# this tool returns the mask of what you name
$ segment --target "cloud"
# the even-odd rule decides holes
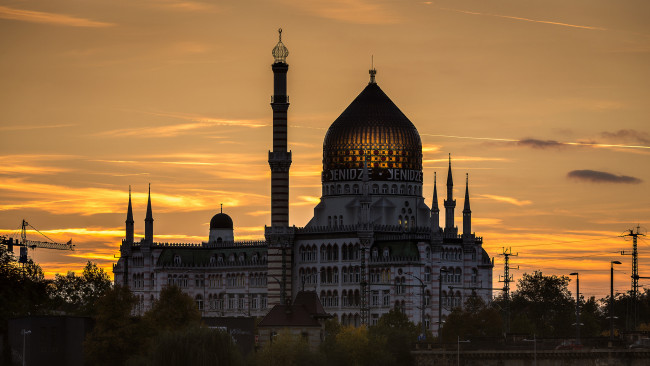
[[[396,13],[395,9],[390,9],[385,5],[365,0],[319,0],[315,1],[295,2],[285,2],[320,17],[348,23],[361,24],[393,24],[401,22],[402,19]]]
[[[0,191],[4,191],[5,202],[0,207],[0,211],[17,210],[31,208],[57,214],[69,214],[92,215],[103,213],[125,212],[128,192],[124,190],[106,188],[86,187],[72,187],[60,185],[35,183],[20,179],[0,179]],[[172,187],[173,194],[166,194],[162,192],[152,192],[152,200],[157,212],[184,212],[199,211],[214,208],[214,202],[223,202],[225,206],[236,207],[251,205],[257,205],[268,202],[268,196],[237,191],[192,189],[188,189],[181,187]],[[134,208],[142,210],[147,198],[147,193],[133,192],[133,198]],[[15,203],[7,202],[9,198],[13,199]]]
[[[153,126],[119,129],[101,132],[99,135],[114,137],[132,137],[147,138],[174,137],[192,132],[195,130],[208,128],[216,126],[228,126],[254,128],[265,127],[270,125],[255,120],[243,119],[222,119],[202,116],[182,114],[158,113],[151,113],[155,116],[168,117],[190,121],[189,123],[182,123],[163,126]]]
[[[620,142],[631,142],[643,144],[650,145],[650,135],[647,133],[639,131],[632,129],[622,129],[615,132],[602,132],[601,134],[603,138]]]
[[[611,173],[599,171],[589,170],[573,170],[567,174],[567,177],[573,179],[598,183],[614,183],[637,184],[642,182],[642,180],[635,177],[620,175],[616,175]]]
[[[511,197],[494,195],[484,194],[479,194],[478,197],[481,197],[501,202],[504,202],[512,204],[518,206],[523,206],[532,204],[532,201],[528,200],[519,200],[515,198]]]
[[[14,20],[62,26],[83,27],[106,27],[113,26],[116,24],[105,22],[95,21],[83,18],[74,17],[69,15],[43,12],[18,9],[11,8],[6,6],[0,6],[0,18]]]
[[[168,9],[175,10],[193,12],[215,12],[219,11],[219,8],[213,4],[211,4],[195,1],[186,1],[166,0],[164,1],[160,1],[160,5],[165,8],[170,8]]]
[[[566,144],[553,140],[542,140],[530,138],[526,138],[528,139],[523,139],[516,142],[519,146],[526,146],[539,149],[554,148],[561,148],[566,147]]]
[[[622,148],[627,149],[650,149],[650,146],[642,145],[611,144],[601,143],[594,141],[587,141],[565,142],[550,140],[544,140],[532,138],[517,139],[486,137],[462,136],[452,135],[430,134],[423,133],[421,136],[426,136],[450,138],[490,141],[510,143],[530,147],[540,148],[549,147],[574,146],[581,147],[607,148],[616,149]]]
[[[511,16],[496,14],[475,12],[457,9],[440,7],[439,9],[452,11],[462,13],[464,14],[477,15],[496,17],[516,20],[530,22],[546,24],[568,27],[585,29],[594,30],[607,30],[606,28],[591,26],[578,25],[566,23],[556,22],[544,20],[539,20],[527,18]]]
[[[0,126],[0,131],[12,131],[33,130],[50,129],[54,128],[58,128],[73,127],[77,125],[73,124],[57,124],[55,125],[29,125],[7,126]]]

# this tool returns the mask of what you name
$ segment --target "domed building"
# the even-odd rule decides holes
[[[423,195],[422,143],[416,127],[382,90],[376,82],[376,70],[370,70],[370,82],[332,124],[325,135],[323,146],[322,194],[313,216],[304,228],[291,226],[288,219],[291,157],[287,139],[287,112],[289,105],[286,87],[288,50],[281,39],[273,50],[274,94],[272,98],[273,122],[273,145],[268,157],[271,173],[271,225],[265,227],[265,240],[254,242],[236,241],[233,235],[233,220],[222,210],[211,219],[208,241],[200,244],[154,243],[150,197],[145,224],[145,238],[138,242],[133,239],[133,219],[130,196],[126,224],[126,237],[122,242],[120,258],[114,269],[116,283],[128,285],[141,300],[141,311],[150,306],[164,285],[176,284],[193,297],[204,316],[264,316],[272,305],[289,303],[301,290],[316,291],[325,310],[345,325],[373,324],[393,307],[403,311],[416,323],[421,323],[436,335],[440,321],[453,307],[462,306],[467,296],[476,295],[491,300],[493,261],[482,247],[482,238],[471,232],[471,214],[468,179],[466,177],[462,232],[453,224],[456,202],[454,198],[451,157],[447,173],[444,228],[440,226],[436,178],[431,205],[426,204]]]

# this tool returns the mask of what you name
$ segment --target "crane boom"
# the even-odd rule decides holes
[[[62,250],[69,250],[74,251],[74,246],[71,241],[71,240],[66,243],[61,243],[41,241],[29,240],[24,240],[23,245],[32,249],[39,248],[53,249]]]
[[[30,248],[32,249],[39,248],[61,250],[69,250],[74,251],[74,245],[70,239],[67,243],[58,243],[54,241],[28,223],[26,220],[22,220],[20,239],[16,238],[16,239],[10,237],[0,236],[0,244],[6,245],[9,251],[13,251],[13,246],[21,247],[21,261],[27,260],[26,259],[27,254],[25,249]],[[26,236],[27,226],[31,227],[35,231],[44,237],[50,241],[29,240]]]

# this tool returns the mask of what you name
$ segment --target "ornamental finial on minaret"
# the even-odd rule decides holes
[[[278,28],[279,36],[279,40],[275,47],[273,48],[272,53],[272,54],[275,59],[275,63],[286,63],[286,58],[289,54],[289,52],[285,45],[282,42],[282,28]]]
[[[376,84],[375,76],[377,73],[376,69],[374,67],[374,56],[375,55],[371,56],[371,68],[369,71],[370,76],[370,80],[369,84]]]

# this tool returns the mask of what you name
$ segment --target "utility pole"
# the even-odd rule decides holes
[[[621,255],[632,255],[632,276],[631,274],[632,281],[631,288],[632,304],[633,308],[632,313],[632,329],[636,329],[637,324],[638,310],[637,297],[638,299],[638,282],[639,278],[638,269],[638,260],[637,239],[639,235],[644,236],[644,234],[640,234],[639,231],[640,228],[638,224],[634,233],[634,229],[629,229],[626,234],[620,235],[623,237],[632,237],[633,247],[631,252],[621,251]]]
[[[513,282],[513,277],[510,273],[510,269],[519,269],[519,266],[514,267],[510,267],[509,262],[509,256],[518,256],[518,254],[513,254],[510,246],[507,250],[504,246],[500,255],[504,256],[504,274],[499,281],[504,283],[503,291],[504,295],[504,299],[506,303],[506,323],[506,332],[510,332],[510,282]]]

